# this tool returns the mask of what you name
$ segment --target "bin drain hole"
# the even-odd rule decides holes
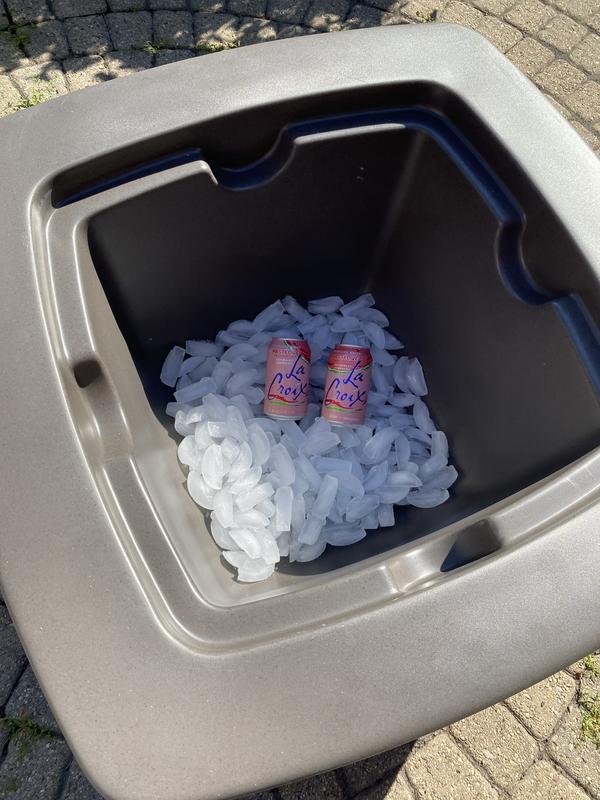
[[[81,388],[87,388],[102,375],[102,370],[98,361],[94,359],[86,359],[76,364],[73,368],[74,376],[78,386]]]

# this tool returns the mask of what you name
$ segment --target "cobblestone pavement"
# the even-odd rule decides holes
[[[243,800],[469,800],[598,800],[600,796],[600,656],[596,654],[499,704],[408,745],[329,773],[262,793]],[[102,800],[85,779],[71,755],[27,661],[5,606],[0,599],[0,719],[0,798],[4,800]],[[594,741],[584,739],[584,730]]]
[[[53,96],[144,69],[230,47],[284,37],[366,26],[442,21],[458,22],[481,32],[541,88],[594,151],[600,154],[600,0],[365,0],[364,4],[347,0],[5,0],[0,0],[0,116],[34,105]],[[581,662],[508,700],[410,745],[331,773],[256,796],[254,800],[470,800],[583,800],[600,797],[600,746],[582,738],[582,731],[600,723],[600,660]],[[78,769],[37,685],[6,610],[0,600],[0,716],[9,721],[0,730],[0,797],[15,800],[101,800]]]

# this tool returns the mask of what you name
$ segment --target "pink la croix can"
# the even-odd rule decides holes
[[[307,342],[298,339],[276,338],[270,342],[267,360],[264,406],[264,413],[269,417],[292,420],[302,419],[307,412],[311,351]]]
[[[352,345],[338,345],[331,351],[328,361],[328,370],[324,390],[322,416],[333,425],[360,425],[364,422],[371,377],[372,358],[369,348]]]

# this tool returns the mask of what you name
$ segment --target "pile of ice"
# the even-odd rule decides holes
[[[215,341],[191,341],[170,351],[161,373],[162,382],[175,388],[175,402],[169,403],[166,412],[175,418],[175,429],[183,438],[178,448],[179,461],[188,468],[187,485],[191,497],[200,506],[211,511],[211,533],[242,582],[267,579],[282,556],[300,562],[314,560],[329,546],[351,545],[367,536],[367,531],[394,525],[394,504],[428,508],[444,503],[458,474],[448,463],[448,446],[445,434],[437,430],[423,399],[428,390],[419,360],[391,354],[404,346],[386,329],[390,322],[382,312],[373,308],[374,298],[368,293],[347,304],[337,296],[311,301],[306,309],[290,296],[271,304],[252,320],[237,320],[218,333]],[[310,344],[312,356],[308,414],[300,423],[265,418],[262,407],[267,354],[270,341],[274,337],[303,338]],[[369,346],[373,358],[372,381],[365,424],[356,428],[332,426],[320,416],[329,351],[339,343]]]

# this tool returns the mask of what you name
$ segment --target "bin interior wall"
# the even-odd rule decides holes
[[[600,442],[600,406],[588,374],[554,303],[530,305],[508,288],[502,274],[506,266],[498,262],[496,243],[500,224],[477,191],[441,147],[424,132],[397,128],[298,138],[283,169],[258,186],[234,190],[217,185],[206,175],[195,175],[128,200],[93,217],[88,228],[92,259],[154,411],[167,427],[171,422],[162,411],[172,392],[158,382],[161,363],[169,348],[190,338],[212,338],[233,319],[251,318],[267,304],[290,293],[303,302],[314,297],[339,294],[348,299],[370,290],[391,321],[390,329],[406,343],[405,355],[420,357],[430,389],[428,404],[438,425],[448,433],[452,460],[460,475],[447,503],[435,510],[396,509],[397,527],[380,530],[350,548],[331,548],[314,564],[281,567],[293,573],[322,572],[381,553],[477,511],[531,484],[585,454]],[[524,210],[534,218],[541,207]]]

